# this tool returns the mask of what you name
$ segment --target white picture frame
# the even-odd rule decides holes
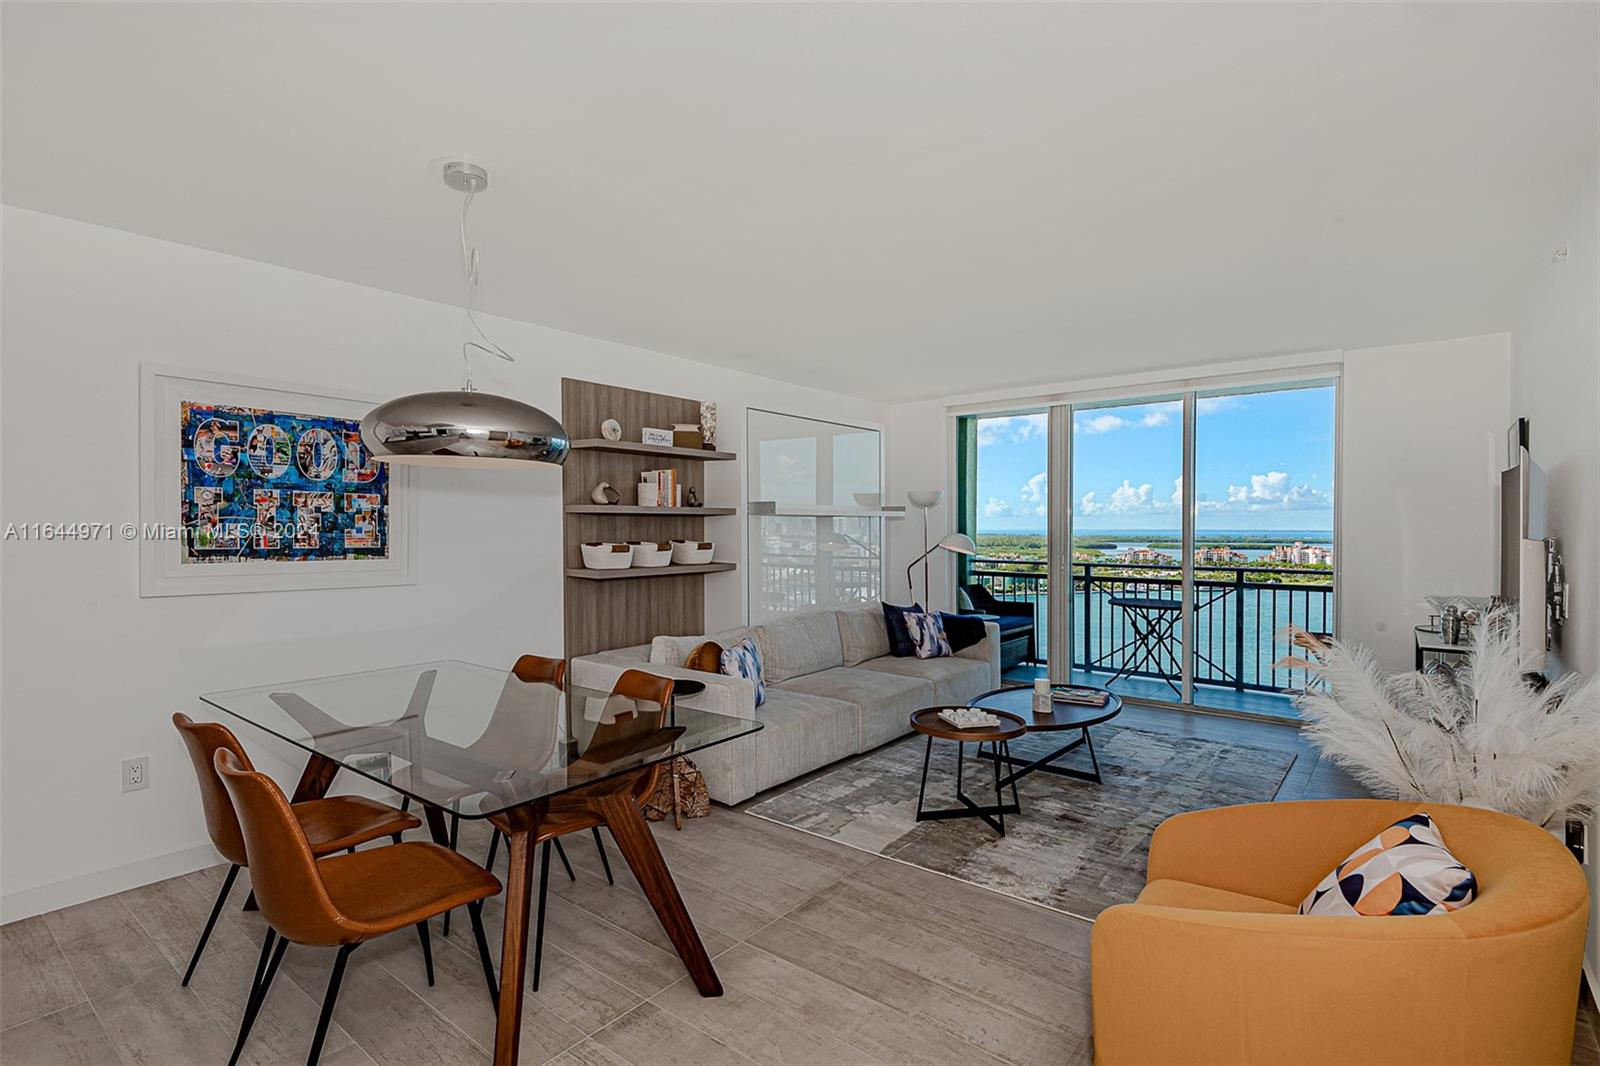
[[[140,467],[139,596],[144,597],[227,594],[416,584],[414,470],[403,464],[389,465],[388,556],[382,559],[276,560],[246,559],[224,563],[184,563],[183,538],[152,535],[155,530],[181,529],[182,456],[180,424],[182,403],[186,401],[359,419],[382,400],[368,396],[334,395],[294,383],[196,369],[146,363],[140,365]]]

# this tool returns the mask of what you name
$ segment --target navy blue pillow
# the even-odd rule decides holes
[[[972,615],[953,614],[945,612],[939,612],[952,652],[958,652],[968,647],[975,646],[985,638],[985,624],[982,618]]]
[[[904,619],[905,612],[909,610],[921,611],[920,605],[914,604],[910,607],[903,607],[883,602],[882,605],[891,652],[894,657],[915,657],[915,641],[909,631]]]

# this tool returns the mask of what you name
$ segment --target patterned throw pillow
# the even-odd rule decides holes
[[[1450,853],[1428,814],[1418,813],[1396,822],[1354,852],[1323,879],[1299,907],[1300,914],[1356,916],[1371,915],[1421,915],[1450,912],[1474,900],[1477,885],[1474,876]]]
[[[761,706],[765,700],[765,685],[760,655],[754,639],[746,638],[737,644],[723,650],[721,655],[720,672],[726,676],[747,678],[753,682],[755,693],[755,706]]]
[[[938,613],[919,611],[906,611],[903,617],[917,658],[924,659],[952,656],[952,650]]]

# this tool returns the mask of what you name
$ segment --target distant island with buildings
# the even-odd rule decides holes
[[[1334,549],[1331,531],[1280,530],[1198,531],[1195,537],[1195,563],[1204,566],[1246,566],[1284,568],[1283,580],[1326,580],[1334,566]],[[1153,566],[1178,566],[1181,553],[1181,536],[1170,530],[1102,530],[1080,533],[1073,538],[1073,562],[1110,566],[1121,564],[1143,568]],[[975,539],[982,565],[1030,572],[1045,567],[1048,554],[1048,536],[1042,532],[980,533]],[[1294,571],[1307,571],[1304,577]]]

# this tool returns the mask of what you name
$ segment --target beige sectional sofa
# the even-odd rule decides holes
[[[629,667],[706,683],[706,692],[683,699],[681,705],[762,721],[762,731],[697,753],[693,758],[704,772],[711,797],[729,805],[843,758],[868,750],[910,732],[909,713],[926,706],[967,701],[1000,685],[999,631],[995,623],[986,623],[986,639],[947,658],[924,659],[892,657],[881,607],[803,612],[754,626],[695,636],[660,636],[647,645],[573,658],[573,681],[580,686],[607,689]],[[691,649],[708,638],[726,647],[752,637],[761,653],[767,700],[757,708],[752,681],[691,670],[682,667]]]

